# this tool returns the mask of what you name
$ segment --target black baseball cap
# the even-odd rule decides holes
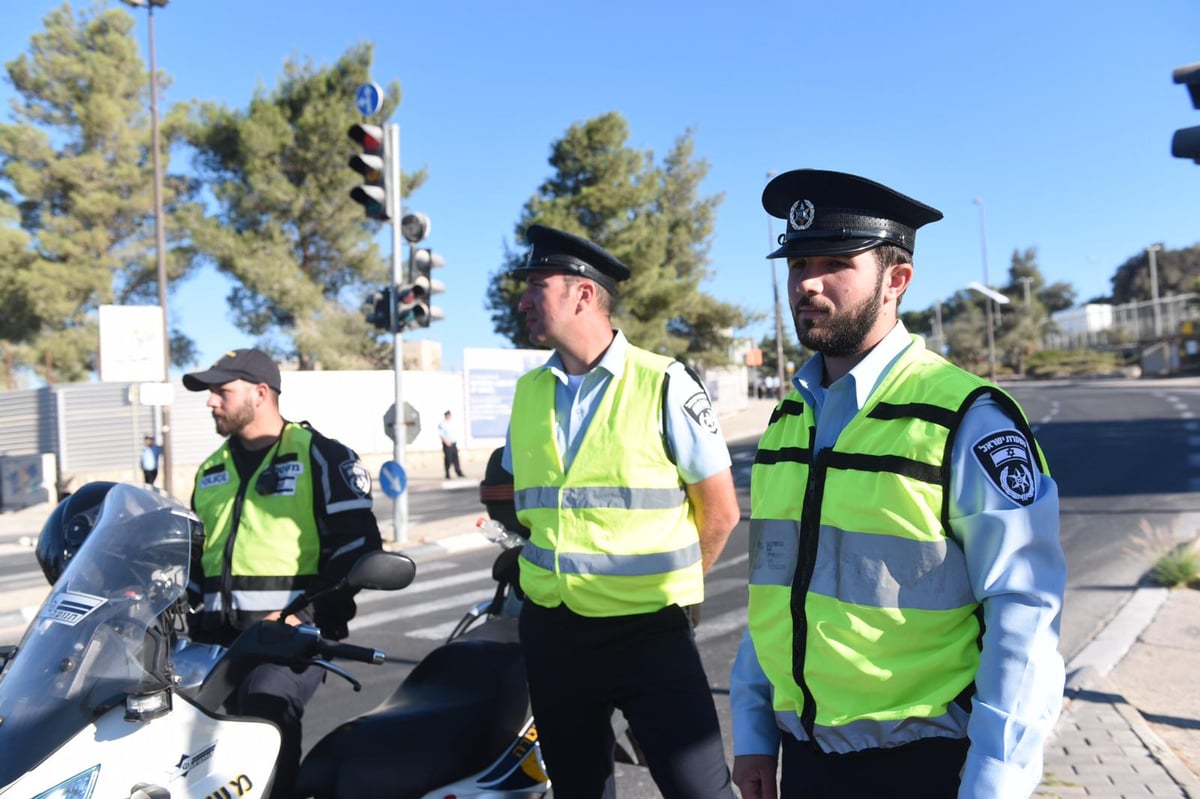
[[[263,351],[253,348],[234,350],[227,352],[207,370],[183,375],[183,384],[189,391],[202,391],[236,380],[242,380],[255,384],[264,383],[278,394],[281,390],[280,372],[277,365],[273,359]]]
[[[546,271],[578,275],[593,280],[612,294],[616,293],[617,283],[629,279],[631,273],[628,267],[601,247],[581,237],[539,224],[533,224],[526,230],[525,237],[531,247],[525,264],[509,272],[513,275],[522,276],[534,271]]]
[[[762,194],[762,206],[772,216],[787,221],[786,233],[780,236],[779,247],[767,258],[779,258],[842,254],[851,255],[888,244],[900,247],[912,254],[915,246],[915,231],[921,226],[944,218],[940,211],[876,182],[848,173],[810,169],[800,169],[779,174],[768,183]]]

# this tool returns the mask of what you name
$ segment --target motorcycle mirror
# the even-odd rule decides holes
[[[361,556],[351,569],[347,577],[348,584],[353,588],[360,588],[391,591],[406,588],[413,580],[416,573],[416,565],[407,555],[377,549]]]

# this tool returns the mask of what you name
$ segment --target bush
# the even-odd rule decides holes
[[[1195,538],[1180,542],[1164,528],[1154,528],[1144,519],[1140,522],[1141,538],[1134,541],[1137,548],[1144,552],[1148,552],[1156,558],[1155,562],[1149,573],[1149,577],[1157,586],[1176,587],[1195,583],[1200,576],[1200,551]]]

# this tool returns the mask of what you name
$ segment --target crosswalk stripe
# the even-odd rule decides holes
[[[351,631],[389,622],[454,608],[460,609],[465,613],[466,608],[494,595],[494,590],[487,590],[458,595],[422,603],[373,612],[357,617],[350,622],[349,627]]]

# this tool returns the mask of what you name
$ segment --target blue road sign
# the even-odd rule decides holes
[[[386,496],[394,499],[405,491],[407,484],[407,478],[404,468],[398,463],[394,461],[387,461],[382,466],[380,472],[380,485]]]
[[[356,92],[355,103],[358,110],[365,116],[373,116],[380,111],[383,100],[383,90],[375,81],[360,86]]]

